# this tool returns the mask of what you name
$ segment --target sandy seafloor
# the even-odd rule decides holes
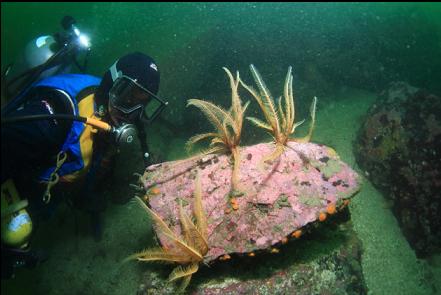
[[[75,234],[73,211],[62,205],[53,218],[41,224],[35,235],[34,247],[44,249],[50,254],[50,259],[34,270],[19,270],[14,280],[2,281],[2,294],[135,294],[142,279],[143,271],[158,271],[153,265],[134,262],[120,264],[127,255],[153,245],[151,226],[146,213],[134,201],[121,205],[110,203],[105,214],[105,230],[103,240],[98,243],[94,241],[88,229],[88,218],[80,212],[76,212],[81,224],[79,234]],[[398,224],[383,196],[374,188],[370,182],[365,179],[361,190],[350,205],[350,209],[355,231],[363,244],[362,266],[365,279],[370,294],[436,294],[436,290],[441,293],[441,257],[433,257],[428,260],[418,260],[400,231]],[[323,143],[332,147],[338,152],[342,159],[363,174],[357,167],[352,150],[352,144],[361,123],[361,119],[375,99],[375,94],[353,89],[346,89],[325,100],[327,104],[318,102],[317,121],[313,141]],[[171,141],[164,141],[159,138],[152,138],[152,151],[166,149],[171,160],[184,152],[183,145],[188,138],[175,138]],[[113,194],[127,193],[127,179],[123,179],[116,186],[123,188],[114,190]],[[168,274],[161,272],[165,280]],[[197,283],[200,279],[191,282]]]

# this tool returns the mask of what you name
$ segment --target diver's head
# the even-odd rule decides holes
[[[100,99],[108,99],[107,108],[108,114],[115,125],[128,124],[134,124],[138,122],[144,114],[145,108],[150,101],[157,99],[156,95],[158,92],[160,80],[160,73],[154,60],[150,57],[139,52],[135,52],[122,57],[113,64],[105,74],[97,93],[98,104],[100,104]]]

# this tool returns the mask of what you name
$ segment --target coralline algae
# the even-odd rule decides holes
[[[272,162],[263,164],[261,160],[275,149],[273,143],[264,143],[240,148],[241,157],[239,186],[236,191],[231,191],[232,161],[230,155],[209,155],[197,160],[167,162],[150,166],[141,178],[142,183],[147,192],[155,190],[154,194],[147,194],[149,206],[179,235],[181,228],[179,222],[179,206],[181,202],[186,213],[192,217],[193,196],[196,171],[199,170],[202,188],[202,203],[207,218],[209,251],[205,257],[205,262],[209,263],[219,258],[227,257],[231,254],[249,254],[259,250],[269,249],[285,241],[290,237],[299,237],[299,231],[307,225],[325,219],[327,214],[334,214],[347,205],[347,200],[354,196],[360,187],[360,178],[348,165],[341,161],[335,151],[327,146],[310,143],[302,143],[290,142],[281,156]]]

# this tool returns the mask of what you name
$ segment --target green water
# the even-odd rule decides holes
[[[327,78],[338,73],[332,80],[349,79],[342,70],[327,68],[339,64],[339,68],[359,67],[367,81],[351,81],[358,86],[366,84],[380,86],[381,71],[389,71],[399,78],[408,80],[421,87],[440,88],[435,78],[439,76],[440,62],[438,56],[441,22],[439,16],[440,4],[399,3],[381,4],[358,3],[354,4],[310,3],[304,4],[274,3],[218,3],[139,3],[33,3],[23,4],[3,3],[2,8],[2,66],[14,60],[27,42],[35,36],[53,33],[60,30],[59,22],[64,15],[71,15],[76,18],[79,26],[92,37],[93,49],[90,71],[100,75],[114,59],[129,51],[139,50],[148,53],[157,59],[160,66],[166,65],[169,59],[188,51],[204,52],[211,57],[209,66],[212,72],[219,71],[219,66],[225,65],[244,70],[250,62],[255,63],[261,67],[279,68],[284,69],[289,63],[300,71],[307,63],[315,62],[319,72]],[[366,62],[377,63],[371,68],[367,67]],[[162,67],[165,79],[168,68]],[[181,66],[175,63],[175,70]],[[197,60],[190,61],[197,64]]]
[[[161,72],[160,95],[171,103],[163,115],[163,121],[151,127],[151,148],[163,161],[184,157],[183,145],[190,136],[208,129],[202,115],[192,108],[186,108],[187,98],[202,98],[227,106],[230,102],[230,91],[222,67],[226,65],[231,71],[239,70],[244,81],[253,81],[248,69],[249,64],[255,64],[275,94],[280,95],[288,66],[293,66],[295,95],[300,117],[306,117],[312,97],[316,95],[319,99],[317,131],[314,140],[335,147],[345,161],[354,166],[351,144],[360,123],[359,119],[374,100],[376,95],[392,81],[400,80],[441,95],[441,3],[165,3],[1,3],[1,62],[3,71],[7,65],[20,59],[22,50],[30,40],[40,35],[51,34],[61,30],[59,22],[64,15],[74,16],[81,30],[90,36],[92,44],[88,73],[100,76],[119,57],[131,51],[141,51],[155,58]],[[143,213],[135,208],[114,206],[107,213],[108,235],[106,241],[97,246],[87,235],[75,240],[69,219],[61,225],[62,230],[39,228],[36,244],[45,247],[54,253],[51,262],[34,271],[22,271],[14,281],[2,281],[2,294],[135,294],[145,268],[139,265],[121,270],[117,264],[123,257],[152,243],[148,222]],[[432,294],[434,289],[419,276],[419,265],[425,262],[416,259],[400,235],[389,211],[381,209],[381,196],[368,184],[351,209],[358,214],[354,217],[355,229],[365,245],[363,268],[368,287],[373,294]],[[142,169],[136,155],[121,159],[120,180],[116,185],[115,194],[128,194],[128,174]],[[244,144],[251,144],[269,139],[265,135],[246,129],[244,133]],[[61,220],[56,218],[45,226],[52,227]],[[375,237],[381,237],[379,244],[371,244]],[[257,107],[251,106],[249,113],[257,113]],[[379,214],[379,218],[371,219],[369,214]],[[388,266],[381,265],[380,260],[388,261]],[[393,255],[400,250],[404,257]],[[168,273],[161,272],[165,279]],[[76,242],[80,249],[73,247]]]

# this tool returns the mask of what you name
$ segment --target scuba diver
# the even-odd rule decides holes
[[[1,138],[2,142],[1,152],[2,180],[1,194],[2,238],[2,278],[11,278],[16,267],[33,267],[44,259],[35,251],[31,249],[30,240],[33,227],[32,220],[37,220],[43,217],[48,208],[60,201],[60,195],[69,196],[71,191],[74,205],[89,213],[94,236],[98,241],[102,235],[101,218],[106,202],[103,190],[109,183],[114,165],[114,160],[120,146],[134,142],[134,137],[138,135],[145,167],[151,164],[144,125],[152,122],[168,103],[157,96],[160,80],[160,73],[155,61],[147,55],[139,52],[130,53],[119,58],[105,73],[101,79],[87,74],[46,74],[55,67],[66,69],[66,63],[71,63],[80,43],[80,32],[74,32],[58,47],[65,53],[55,52],[45,62],[27,71],[28,75],[19,75],[23,89],[6,89],[5,94],[12,93],[17,94],[2,110]],[[70,18],[69,29],[78,30]]]

